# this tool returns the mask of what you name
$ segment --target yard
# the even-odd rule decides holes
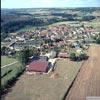
[[[43,74],[30,75],[26,73],[23,74],[16,83],[14,87],[12,87],[11,92],[10,92],[5,96],[5,100],[23,100],[21,99],[26,100],[61,100],[65,94],[68,88],[75,77],[77,73],[81,66],[82,62],[73,62],[68,59],[59,59],[56,64],[56,68],[54,72],[55,73],[51,72],[52,73],[41,75]]]

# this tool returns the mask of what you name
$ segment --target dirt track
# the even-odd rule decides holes
[[[66,98],[66,100],[86,100],[86,97],[89,96],[100,96],[100,46],[98,45],[92,45],[89,50],[89,56],[90,56],[89,58],[84,64],[81,70],[78,75],[78,76],[75,81],[72,88],[70,90]]]

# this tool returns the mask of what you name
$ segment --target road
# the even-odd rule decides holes
[[[77,77],[73,85],[68,94],[66,98],[66,100],[86,100],[86,97],[91,96],[100,96],[100,45],[94,45],[93,43],[89,49],[89,56],[90,56],[88,60],[86,61],[82,67],[82,68]]]

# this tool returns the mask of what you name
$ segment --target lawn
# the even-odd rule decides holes
[[[1,67],[8,64],[15,62],[17,60],[15,58],[11,58],[6,56],[1,56]]]
[[[56,66],[56,68],[54,72],[47,74],[42,75],[38,74],[34,75],[29,75],[26,73],[25,73],[21,76],[17,82],[13,88],[12,86],[12,90],[7,96],[6,94],[5,100],[23,100],[21,99],[26,100],[62,100],[62,99],[68,88],[78,72],[79,68],[80,69],[82,62],[73,62],[68,59],[61,59],[59,60],[58,60],[55,66]],[[58,74],[57,77],[52,77],[55,75],[53,74]]]

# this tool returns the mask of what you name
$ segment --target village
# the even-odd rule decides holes
[[[49,92],[51,96],[50,99],[60,100],[64,95],[72,83],[80,69],[84,62],[85,61],[89,58],[89,53],[88,51],[91,45],[91,44],[95,43],[94,36],[98,37],[100,34],[100,32],[90,26],[85,28],[84,24],[76,23],[73,24],[62,24],[52,25],[48,27],[44,28],[39,28],[31,31],[15,33],[10,33],[9,37],[8,37],[2,42],[1,43],[1,56],[3,59],[2,63],[7,61],[5,60],[7,59],[11,60],[12,63],[7,65],[7,64],[1,67],[2,69],[2,74],[1,72],[2,78],[2,89],[4,94],[6,92],[5,88],[9,88],[9,84],[10,85],[21,75],[20,83],[23,84],[22,81],[28,82],[28,80],[32,86],[33,82],[34,84],[33,88],[37,88],[36,90],[38,93],[38,87],[39,89],[40,87],[40,92],[39,96],[42,92],[44,93],[46,89],[51,89]],[[26,47],[31,51],[30,55],[27,55],[28,59],[26,59],[25,55],[27,54],[23,53],[23,58],[26,62],[25,63],[21,62],[20,63],[17,58],[18,54],[19,56],[22,61],[20,54],[24,52],[25,47]],[[58,91],[58,87],[54,85],[55,83],[57,81],[57,85],[63,90],[59,92]],[[57,91],[56,94],[60,96],[53,96],[52,91]],[[43,85],[40,85],[40,83],[45,84],[49,84],[48,88]],[[43,97],[41,94],[40,98],[44,98],[44,97],[48,98],[45,93]],[[38,98],[37,93],[35,94],[31,94],[35,97]],[[31,88],[27,82],[28,88]],[[24,84],[22,88],[21,86],[21,89],[25,87]],[[13,96],[11,97],[15,100],[16,100]],[[44,90],[42,89],[44,86]],[[33,93],[35,92],[30,91]],[[67,87],[67,88],[64,87],[68,86]],[[11,75],[10,77],[8,76]],[[19,82],[18,84],[19,87]],[[54,86],[51,85],[53,84]]]
[[[15,55],[16,53],[17,52],[21,51],[25,46],[29,46],[29,48],[35,48],[38,52],[39,50],[39,56],[37,56],[37,59],[41,60],[36,62],[33,61],[27,69],[28,71],[47,72],[48,67],[47,67],[50,63],[53,66],[54,66],[55,63],[57,59],[57,57],[62,58],[66,58],[70,57],[70,54],[73,53],[77,53],[77,55],[81,54],[86,52],[86,51],[89,47],[90,44],[94,42],[93,38],[91,37],[99,35],[100,33],[91,27],[84,27],[84,25],[82,24],[77,23],[74,25],[69,25],[63,24],[51,26],[47,28],[40,28],[36,30],[27,32],[13,33],[9,34],[11,35],[5,39],[3,43],[0,43],[6,47],[5,51],[2,51],[2,56],[3,54],[8,55]],[[28,61],[30,61],[35,58],[33,54],[29,59],[32,59]],[[38,65],[39,62],[41,64],[39,64],[41,68],[39,70],[38,67],[35,65]],[[42,64],[41,59],[44,59],[44,61]],[[53,70],[54,68],[52,66],[52,68]],[[46,63],[46,65],[43,64]],[[32,67],[35,66],[35,68]]]

